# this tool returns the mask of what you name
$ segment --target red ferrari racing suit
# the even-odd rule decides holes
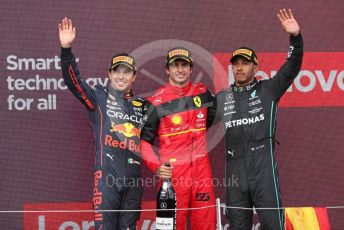
[[[208,206],[212,206],[208,208],[191,210],[191,223],[192,229],[204,230],[211,230],[216,228],[215,217],[215,200],[214,191],[212,183],[212,174],[208,156],[206,130],[207,108],[212,105],[213,97],[203,84],[192,85],[191,83],[185,87],[181,88],[173,86],[169,84],[158,89],[157,92],[146,100],[144,108],[144,124],[141,134],[141,151],[142,157],[149,169],[155,172],[164,163],[169,162],[173,168],[171,181],[176,193],[177,203],[177,208],[198,208]],[[186,222],[187,210],[177,210],[177,230],[186,229]],[[158,151],[153,150],[155,137],[158,137],[159,144]]]

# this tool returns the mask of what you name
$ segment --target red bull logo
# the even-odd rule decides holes
[[[134,125],[130,123],[116,124],[113,122],[112,121],[110,132],[115,132],[120,133],[126,137],[134,137],[132,136],[140,137],[140,130],[134,126]]]
[[[95,220],[99,220],[99,221],[103,220],[103,214],[98,212],[97,210],[102,203],[102,193],[103,192],[99,191],[99,181],[102,177],[102,172],[103,171],[99,170],[94,173],[94,186],[93,201],[93,205],[95,212],[94,211],[94,216]]]
[[[105,145],[108,146],[115,148],[126,149],[130,149],[128,150],[133,151],[139,153],[140,151],[140,145],[136,143],[134,143],[136,142],[132,139],[123,138],[125,139],[121,141],[121,140],[114,139],[111,135],[106,135],[105,138]]]

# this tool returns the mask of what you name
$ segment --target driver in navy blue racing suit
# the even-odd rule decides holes
[[[140,210],[143,191],[141,178],[140,157],[140,133],[139,128],[142,124],[142,105],[143,99],[139,98],[133,97],[131,89],[136,76],[136,68],[134,59],[125,53],[116,55],[112,58],[109,70],[109,78],[111,83],[108,87],[98,86],[91,88],[81,77],[74,57],[71,51],[71,45],[75,38],[76,32],[70,19],[64,18],[59,25],[59,34],[61,46],[61,62],[63,78],[65,83],[73,94],[87,108],[95,137],[96,153],[94,176],[93,201],[94,211],[95,228],[100,230],[127,229],[131,230],[136,229],[136,223],[140,215],[139,211],[122,212],[106,211],[99,210]]]

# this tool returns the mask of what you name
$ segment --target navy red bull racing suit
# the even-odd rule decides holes
[[[141,132],[141,150],[142,158],[153,173],[164,163],[169,162],[173,168],[171,182],[176,193],[177,205],[177,209],[196,208],[200,208],[191,211],[191,223],[192,229],[203,230],[208,230],[215,229],[215,207],[203,208],[205,207],[215,205],[215,199],[214,190],[212,184],[212,174],[208,156],[206,129],[207,108],[212,105],[213,97],[203,84],[192,85],[190,82],[185,88],[175,87],[169,84],[158,89],[156,93],[145,101],[144,112],[144,126]],[[177,229],[181,230],[185,229],[186,223],[187,210],[178,210],[176,218],[177,225]],[[157,152],[153,149],[155,137],[158,137],[159,147]]]
[[[238,183],[234,184],[226,183],[226,205],[234,207],[252,208],[253,206],[257,208],[277,208],[272,210],[267,210],[257,209],[262,229],[284,229],[284,218],[281,201],[280,190],[278,180],[277,166],[274,154],[275,147],[276,110],[279,99],[286,91],[298,74],[301,68],[303,53],[303,43],[301,35],[290,37],[290,46],[287,60],[272,79],[258,81],[255,79],[253,83],[243,87],[237,87],[234,83],[229,89],[221,91],[216,95],[213,107],[209,110],[208,121],[211,123],[215,115],[215,121],[222,120],[224,125],[225,133],[225,145],[226,167],[225,177],[227,182],[235,179]],[[226,210],[231,229],[252,229],[252,210],[232,208]]]
[[[85,105],[88,111],[94,134],[95,140],[96,153],[94,173],[94,180],[93,199],[95,228],[104,230],[123,229],[136,229],[136,223],[141,213],[137,211],[127,212],[102,212],[97,210],[140,210],[143,191],[141,178],[140,157],[140,133],[139,128],[142,124],[142,107],[143,99],[133,97],[131,93],[126,94],[117,91],[111,87],[96,86],[92,88],[81,78],[75,59],[70,48],[62,48],[61,53],[61,63],[63,78],[65,83],[69,89],[80,102]]]

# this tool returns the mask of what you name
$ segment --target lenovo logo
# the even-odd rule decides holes
[[[304,54],[301,70],[298,75],[281,100],[280,106],[285,107],[311,107],[334,106],[344,106],[344,100],[337,100],[342,97],[344,90],[344,67],[343,69],[344,52],[309,52]],[[286,57],[286,53],[260,53],[258,56],[260,61],[259,70],[256,75],[257,79],[266,79],[273,78],[280,67],[284,64]],[[231,54],[215,54],[214,56],[221,64],[220,68],[224,68],[227,72],[227,76],[215,76],[219,72],[214,72],[214,78],[216,91],[234,82],[234,78],[231,65],[229,65],[229,59]]]
[[[87,230],[94,230],[94,219],[91,202],[80,203],[78,202],[72,202],[54,203],[50,202],[48,203],[30,203],[24,204],[24,211],[36,211],[34,212],[24,212],[23,219],[24,230]],[[137,224],[137,230],[144,230],[155,229],[155,212],[142,212],[141,217]],[[156,206],[156,201],[144,201],[142,204],[142,209],[154,209]],[[99,177],[99,173],[95,173],[95,177]],[[47,212],[49,210],[52,212]]]

